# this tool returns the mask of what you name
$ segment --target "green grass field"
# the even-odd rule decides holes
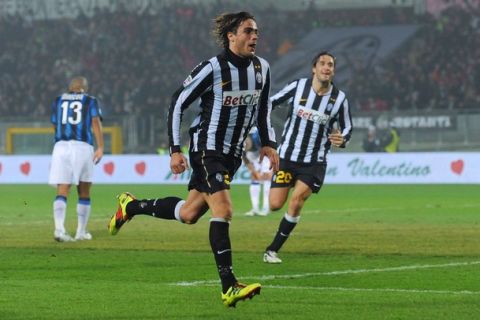
[[[262,262],[262,252],[274,235],[283,211],[264,217],[246,217],[242,214],[249,209],[248,186],[233,186],[232,191],[235,213],[230,230],[232,240],[235,273],[242,282],[262,282],[262,294],[248,301],[238,303],[236,308],[225,308],[221,303],[219,282],[208,240],[208,214],[194,226],[144,216],[136,217],[116,236],[108,235],[106,228],[109,218],[116,208],[115,194],[128,190],[138,196],[149,198],[171,195],[186,196],[186,186],[94,185],[92,192],[92,213],[89,228],[94,237],[92,241],[69,243],[53,242],[52,202],[56,191],[48,186],[28,185],[0,185],[0,319],[347,319],[480,319],[480,185],[396,185],[390,186],[326,185],[322,191],[308,200],[299,224],[280,253],[284,263],[277,265],[268,265]],[[73,234],[76,227],[76,195],[71,194],[66,228]]]

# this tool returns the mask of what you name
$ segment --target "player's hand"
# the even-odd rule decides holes
[[[175,152],[177,153],[172,153],[170,162],[170,166],[171,170],[174,174],[178,174],[182,173],[187,169],[189,168],[188,161],[184,155],[180,152]]]
[[[257,171],[253,170],[252,172],[251,170],[251,176],[252,180],[257,180],[255,181],[261,180],[261,176],[262,177],[260,173]]]
[[[261,175],[261,180],[264,181],[270,181],[272,177],[272,172],[267,172],[262,174]]]
[[[345,141],[345,140],[341,133],[339,129],[334,129],[331,134],[329,134],[328,138],[333,145],[337,147],[340,147]]]
[[[103,148],[97,148],[97,149],[94,154],[93,160],[95,165],[99,163],[100,162],[102,157],[103,157]]]
[[[279,169],[279,157],[277,152],[274,148],[267,146],[265,146],[261,148],[259,162],[262,163],[264,155],[265,156],[267,156],[270,162],[270,168],[273,172],[277,172]]]

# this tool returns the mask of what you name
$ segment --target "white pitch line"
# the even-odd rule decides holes
[[[266,280],[285,279],[300,278],[322,276],[330,276],[352,274],[371,273],[415,270],[437,268],[442,268],[477,265],[480,264],[480,261],[473,261],[469,262],[457,262],[442,264],[438,264],[434,265],[430,264],[424,265],[418,265],[402,266],[385,268],[363,269],[350,269],[326,272],[280,275],[271,275],[249,276],[245,276],[241,278],[251,279]],[[217,280],[199,280],[197,281],[184,281],[173,283],[170,285],[183,286],[187,286],[206,285],[220,282]]]
[[[480,291],[475,291],[463,290],[459,291],[443,290],[416,289],[404,289],[382,288],[359,288],[337,287],[322,287],[300,286],[285,286],[271,285],[262,286],[263,288],[282,289],[287,289],[310,290],[328,291],[363,292],[382,292],[405,293],[414,293],[437,294],[441,294],[464,295],[480,295]]]

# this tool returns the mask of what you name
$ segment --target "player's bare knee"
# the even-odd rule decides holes
[[[219,217],[217,218],[222,218],[228,221],[232,220],[233,214],[232,208],[228,210],[224,210],[226,211],[216,213],[216,214],[212,212],[212,216]]]
[[[198,220],[198,218],[194,217],[195,218],[184,219],[182,218],[183,223],[191,225],[196,223]]]
[[[270,211],[277,211],[281,209],[283,207],[284,203],[282,202],[274,201],[270,201],[269,204],[270,207]]]
[[[195,212],[190,211],[186,210],[181,210],[180,215],[181,221],[186,224],[194,224],[199,220],[200,216],[200,215]]]

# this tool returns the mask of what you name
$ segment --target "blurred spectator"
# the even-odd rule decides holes
[[[391,153],[395,153],[399,151],[400,137],[400,135],[398,129],[394,127],[390,126],[387,129],[382,131],[382,134],[380,140],[380,151]]]
[[[376,133],[376,127],[372,125],[368,128],[367,134],[363,141],[362,147],[365,152],[378,152],[382,151],[380,147],[380,141]]]

